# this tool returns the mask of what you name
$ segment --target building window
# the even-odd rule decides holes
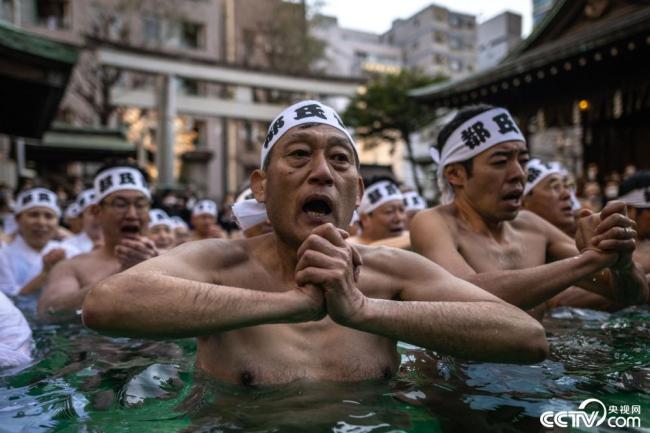
[[[433,60],[434,64],[441,65],[447,64],[446,63],[446,56],[440,53],[435,53],[433,56]]]
[[[437,21],[442,22],[446,21],[446,14],[444,9],[440,9],[436,8],[434,11],[434,16],[436,20]]]
[[[440,44],[444,44],[446,41],[447,40],[446,35],[444,32],[440,31],[435,31],[433,34],[433,41],[436,43]]]
[[[37,24],[44,26],[51,30],[65,29],[70,28],[70,4],[69,0],[36,0],[35,5],[36,9],[35,14]]]
[[[180,92],[186,95],[195,96],[201,95],[201,87],[199,81],[190,79],[178,78]]]
[[[159,17],[155,16],[144,16],[142,19],[144,39],[145,43],[159,43],[161,40],[161,21]]]
[[[451,37],[449,41],[449,45],[451,49],[456,50],[461,50],[463,46],[463,42],[461,38],[457,37]]]
[[[0,20],[4,20],[9,22],[13,22],[13,5],[12,0],[2,0],[0,3]]]
[[[192,129],[193,135],[193,141],[192,143],[195,149],[203,149],[207,148],[207,125],[205,120],[193,119],[193,125]]]
[[[204,47],[204,39],[205,41],[204,32],[205,32],[204,28],[205,26],[201,24],[189,22],[182,22],[181,25],[180,46],[184,48],[200,49]]]
[[[458,16],[456,15],[449,15],[449,23],[450,27],[456,28],[460,27],[460,20]]]

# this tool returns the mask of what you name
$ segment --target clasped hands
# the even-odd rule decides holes
[[[357,249],[344,240],[349,236],[347,232],[336,227],[331,222],[315,228],[303,242],[297,252],[297,264],[295,270],[295,279],[297,286],[294,290],[303,300],[304,309],[296,321],[319,320],[328,315],[336,322],[343,325],[348,325],[358,319],[367,299],[357,287],[362,262],[361,257]]]
[[[576,234],[576,245],[581,253],[590,250],[595,251],[603,262],[603,267],[611,267],[615,269],[624,269],[633,267],[632,254],[636,247],[637,232],[635,222],[627,216],[626,205],[619,201],[610,201],[601,211],[597,213],[584,209],[579,212],[577,222],[578,228]]]

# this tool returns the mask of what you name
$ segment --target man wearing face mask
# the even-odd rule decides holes
[[[144,236],[149,222],[150,194],[147,183],[141,171],[136,167],[125,165],[111,165],[99,170],[94,179],[94,185],[96,205],[90,207],[101,227],[103,236],[103,246],[85,254],[77,256],[54,267],[39,301],[38,310],[40,318],[49,321],[60,321],[75,318],[90,287],[105,278],[159,254],[154,242]]]

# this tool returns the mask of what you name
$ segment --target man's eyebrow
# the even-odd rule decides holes
[[[351,149],[352,145],[349,140],[345,137],[339,136],[332,136],[327,139],[327,144],[330,146],[343,146]]]

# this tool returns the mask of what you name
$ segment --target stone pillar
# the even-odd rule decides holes
[[[176,100],[177,78],[171,75],[162,75],[158,77],[157,90],[157,111],[158,115],[156,164],[158,171],[158,187],[163,188],[174,187],[176,183],[174,176],[174,164],[175,160],[174,149],[175,137],[174,124],[174,120],[176,116]]]

